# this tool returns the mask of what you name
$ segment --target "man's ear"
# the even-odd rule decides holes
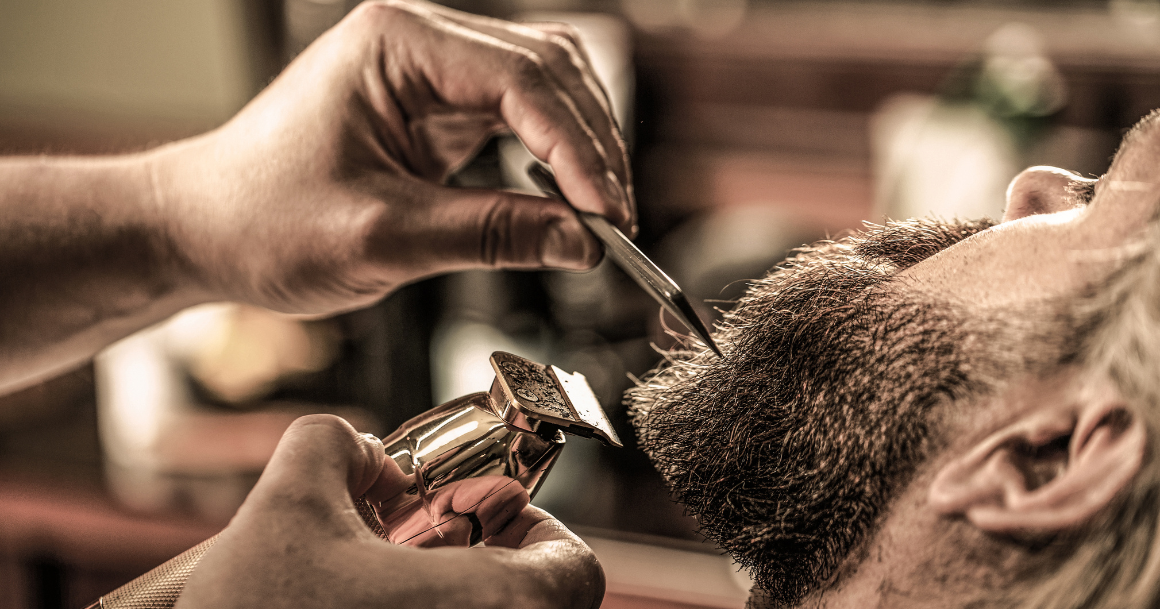
[[[954,458],[938,472],[928,494],[931,507],[944,516],[962,516],[983,531],[1002,534],[1030,533],[1045,534],[1060,532],[1080,526],[1108,505],[1119,492],[1128,486],[1140,469],[1147,442],[1144,422],[1130,410],[1110,381],[1103,379],[1079,391],[1032,391],[1018,400],[1019,417]]]

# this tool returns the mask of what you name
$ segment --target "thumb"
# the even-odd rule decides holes
[[[382,443],[372,435],[359,433],[345,420],[333,415],[308,415],[298,419],[287,429],[246,504],[254,502],[263,507],[271,503],[282,508],[288,505],[309,505],[339,510],[354,509],[351,497],[363,494],[378,478],[383,467],[384,451]]]
[[[457,268],[487,267],[498,268],[557,268],[580,270],[591,268],[602,258],[602,247],[592,234],[581,224],[574,210],[565,203],[552,199],[502,191],[437,187],[434,199],[436,209],[429,217],[443,225],[431,232],[438,234],[439,247],[448,264]]]

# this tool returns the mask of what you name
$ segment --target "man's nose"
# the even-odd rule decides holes
[[[1075,206],[1076,200],[1069,192],[1068,186],[1073,184],[1080,185],[1096,181],[1056,167],[1039,166],[1024,170],[1012,180],[1007,191],[1007,205],[1003,218],[1003,222],[1038,214],[1046,214],[1066,210]]]

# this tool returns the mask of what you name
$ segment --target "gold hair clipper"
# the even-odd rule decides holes
[[[496,375],[490,390],[457,398],[410,420],[383,440],[387,457],[383,467],[398,468],[396,479],[411,481],[389,497],[359,497],[355,503],[362,518],[377,535],[393,543],[409,545],[474,545],[497,531],[521,510],[538,491],[565,444],[564,433],[596,438],[611,446],[623,446],[584,377],[503,352],[496,352],[489,358]],[[86,609],[168,609],[175,604],[185,582],[201,558],[217,539],[216,535],[101,598]]]

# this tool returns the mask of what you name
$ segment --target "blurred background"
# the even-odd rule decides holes
[[[1096,176],[1104,171],[1123,131],[1160,102],[1160,0],[882,1],[693,0],[454,0],[449,7],[505,18],[571,22],[578,27],[630,142],[641,223],[639,243],[711,318],[794,247],[875,221],[931,213],[947,217],[1001,216],[1005,186],[1022,167],[1049,163]],[[302,413],[331,411],[380,436],[435,404],[491,385],[490,352],[508,351],[585,374],[624,439],[631,439],[619,395],[659,360],[656,349],[673,344],[654,302],[608,262],[587,273],[462,273],[407,286],[373,308],[309,324],[230,303],[199,307],[110,348],[92,366],[0,400],[0,595],[6,607],[80,607],[221,529],[244,497],[287,424]],[[0,0],[0,154],[95,154],[138,150],[211,129],[229,118],[307,44],[354,7],[349,0]],[[695,522],[671,501],[641,452],[574,438],[536,501],[589,540],[609,573],[608,607],[742,607],[747,579],[695,533]],[[452,180],[462,186],[518,187],[527,152],[512,138],[498,138]]]

